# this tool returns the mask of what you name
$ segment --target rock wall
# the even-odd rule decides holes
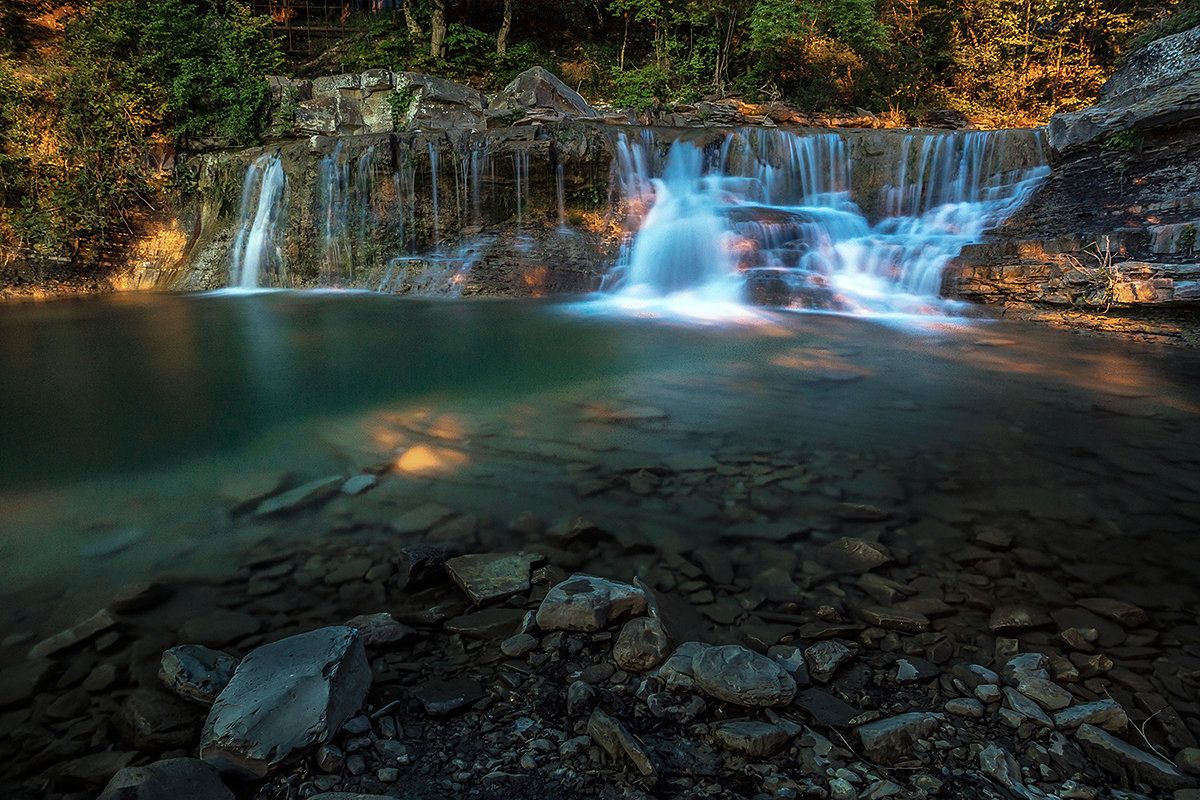
[[[1200,27],[1152,43],[1131,55],[1105,86],[1096,106],[1053,118],[1046,132],[1052,155],[1052,174],[1024,207],[993,232],[988,243],[967,248],[945,273],[944,292],[973,300],[1000,303],[1020,302],[1089,309],[1115,309],[1118,314],[1137,308],[1166,310],[1200,304],[1200,251],[1196,242],[1200,224],[1200,65]]]

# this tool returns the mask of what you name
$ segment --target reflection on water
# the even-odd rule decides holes
[[[693,325],[580,312],[580,305],[521,302],[429,303],[359,295],[274,293],[248,296],[156,297],[11,307],[0,318],[0,452],[0,553],[6,630],[41,630],[95,608],[115,583],[141,576],[219,571],[265,537],[300,540],[388,528],[384,523],[432,501],[476,516],[502,546],[507,520],[528,509],[549,520],[582,514],[629,539],[663,547],[781,522],[806,531],[828,530],[830,514],[845,503],[868,504],[925,537],[985,522],[1055,538],[1120,533],[1168,545],[1144,556],[1180,571],[1192,568],[1200,504],[1200,361],[1191,353],[1077,338],[1009,323],[957,323],[915,328],[829,315],[748,313],[735,324]],[[380,476],[371,491],[278,519],[258,519],[240,509],[239,498],[365,469]]]

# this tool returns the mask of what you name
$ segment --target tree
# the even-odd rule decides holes
[[[446,10],[445,0],[432,0],[432,13],[430,25],[431,29],[430,46],[430,56],[436,59],[444,58],[446,54],[445,40],[447,33]]]
[[[502,22],[497,37],[497,46],[496,51],[498,56],[504,56],[507,51],[507,42],[511,30],[513,13],[513,0],[503,0],[503,15]]]

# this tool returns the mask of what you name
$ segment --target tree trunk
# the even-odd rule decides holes
[[[431,21],[430,55],[434,58],[442,58],[445,54],[445,39],[447,32],[445,12],[445,0],[433,0],[433,9]]]
[[[424,34],[412,11],[411,4],[411,0],[403,0],[402,7],[402,11],[407,29],[410,35],[414,37],[419,37]]]
[[[513,0],[504,0],[503,7],[503,17],[501,26],[498,33],[497,42],[497,54],[501,56],[505,55],[507,48],[507,41],[512,26],[513,6]]]

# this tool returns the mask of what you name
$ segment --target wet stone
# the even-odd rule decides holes
[[[535,637],[529,634],[523,633],[512,636],[500,643],[500,651],[506,656],[512,658],[518,658],[523,656],[536,649],[539,643]]]
[[[371,673],[358,630],[336,625],[300,634],[254,649],[242,660],[208,716],[200,742],[200,757],[230,775],[259,779],[305,750],[325,742],[361,707],[371,682]]]
[[[1030,720],[1043,727],[1052,728],[1054,723],[1037,704],[1011,687],[1004,687],[1002,690],[1007,707],[1020,716]]]
[[[696,684],[711,696],[719,700],[745,706],[769,707],[787,704],[792,700],[796,690],[795,681],[776,661],[737,645],[707,648],[699,653],[692,662]]]
[[[539,607],[536,616],[539,627],[546,631],[558,630],[592,632],[604,629],[613,623],[644,613],[646,606],[646,595],[637,587],[587,575],[576,575],[552,587]]]
[[[1073,730],[1084,724],[1089,724],[1114,733],[1122,732],[1129,726],[1129,719],[1123,707],[1114,700],[1106,698],[1101,700],[1080,704],[1058,712],[1053,717],[1055,727],[1061,730]]]
[[[895,678],[898,683],[911,683],[922,682],[934,679],[941,673],[940,668],[927,660],[915,657],[897,658]]]
[[[83,642],[111,628],[118,623],[114,615],[106,609],[102,609],[90,617],[71,627],[42,640],[31,648],[28,655],[29,660],[34,661],[51,656]]]
[[[805,649],[804,655],[811,677],[820,682],[828,682],[840,667],[854,658],[856,651],[844,642],[836,639],[830,639],[812,645]]]
[[[868,624],[890,630],[894,630],[909,633],[917,633],[928,631],[930,626],[929,619],[923,614],[913,611],[907,611],[897,608],[886,608],[878,606],[873,606],[860,609],[859,614]]]
[[[445,564],[446,571],[473,604],[482,605],[518,594],[526,593],[531,589],[530,572],[532,567],[543,560],[540,555],[525,553],[487,554],[465,555],[450,559]]]
[[[293,489],[268,498],[257,505],[254,514],[259,517],[290,513],[322,502],[337,493],[344,481],[343,476],[329,476],[300,486]]]
[[[798,691],[792,705],[799,709],[816,724],[838,729],[848,728],[852,720],[862,713],[861,710],[849,704],[826,690],[816,687]]]
[[[837,569],[854,572],[867,572],[892,560],[890,552],[880,544],[852,537],[844,537],[829,544],[821,549],[825,560]]]
[[[996,608],[991,615],[989,622],[989,628],[994,632],[1004,632],[1025,630],[1042,626],[1051,623],[1050,617],[1040,610],[1034,607],[1025,605],[1007,605]]]
[[[787,744],[791,737],[787,731],[776,725],[754,720],[734,720],[718,724],[713,732],[716,741],[727,749],[755,758],[769,757],[777,753]]]
[[[944,707],[947,712],[956,716],[968,718],[979,719],[984,716],[985,708],[982,702],[974,698],[957,698],[947,701]]]
[[[1145,611],[1132,603],[1110,598],[1086,598],[1078,600],[1078,605],[1102,617],[1115,621],[1128,628],[1135,628],[1145,625],[1149,622],[1149,618]]]
[[[341,493],[350,496],[356,496],[361,494],[374,487],[378,482],[377,476],[370,474],[359,474],[351,477],[344,482],[340,488]]]
[[[229,682],[238,663],[238,659],[226,653],[200,645],[181,645],[164,651],[160,664],[159,676],[165,685],[179,696],[202,705],[210,706]]]
[[[657,620],[649,618],[636,618],[626,623],[622,628],[613,649],[613,658],[617,665],[622,669],[634,672],[643,672],[660,665],[670,652],[670,642],[662,626]]]
[[[1075,697],[1068,691],[1052,681],[1043,678],[1030,676],[1022,676],[1017,683],[1017,690],[1022,694],[1038,703],[1044,709],[1048,711],[1055,711],[1068,707]]]
[[[1076,740],[1085,752],[1102,768],[1121,776],[1129,785],[1139,780],[1162,789],[1181,789],[1194,785],[1194,781],[1182,773],[1172,764],[1117,738],[1095,726],[1083,723],[1076,732]]]
[[[394,619],[389,612],[379,612],[373,614],[356,616],[347,621],[347,626],[357,629],[361,635],[364,645],[369,648],[380,648],[395,644],[415,635],[415,630]]]

